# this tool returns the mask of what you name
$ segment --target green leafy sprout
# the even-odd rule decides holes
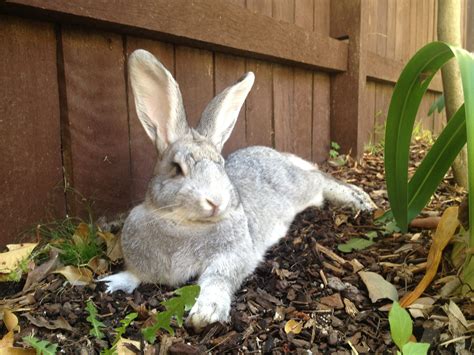
[[[51,343],[45,340],[40,340],[35,337],[31,335],[22,338],[25,343],[26,343],[35,349],[37,355],[55,355],[57,352],[58,345],[56,344]]]
[[[420,343],[410,342],[410,338],[412,335],[413,327],[411,318],[407,311],[398,304],[398,302],[394,302],[389,313],[390,333],[393,341],[397,346],[400,351],[397,351],[397,354],[410,355],[426,355],[431,344],[425,343]]]
[[[126,330],[131,323],[138,315],[137,313],[130,313],[126,315],[124,319],[120,320],[121,326],[120,326],[116,328],[115,329],[116,334],[113,342],[111,347],[101,352],[101,355],[111,355],[116,354],[117,345],[123,335],[124,333],[125,335]]]
[[[165,307],[165,311],[157,313],[155,317],[155,324],[149,327],[142,329],[143,336],[146,341],[152,344],[156,341],[156,335],[159,329],[166,330],[169,334],[174,335],[174,330],[171,326],[172,319],[175,319],[178,326],[181,327],[183,324],[183,320],[184,312],[190,310],[195,303],[200,291],[200,287],[197,285],[188,285],[190,286],[185,286],[174,291],[177,296],[160,303]]]
[[[97,309],[94,304],[91,300],[88,300],[86,304],[86,310],[88,311],[89,315],[86,319],[92,326],[89,333],[91,335],[98,339],[102,339],[106,336],[105,335],[102,331],[102,330],[107,327],[102,322],[97,319],[97,315],[98,315]]]

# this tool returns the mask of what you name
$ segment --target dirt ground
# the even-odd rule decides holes
[[[363,270],[377,273],[396,287],[399,297],[412,290],[424,275],[426,259],[431,242],[431,230],[411,228],[409,233],[386,232],[379,226],[375,226],[372,215],[355,213],[326,205],[323,209],[309,209],[297,216],[287,236],[268,252],[265,260],[239,290],[232,304],[231,321],[226,324],[213,324],[197,335],[190,329],[176,327],[174,336],[160,331],[155,345],[145,351],[150,354],[245,353],[352,354],[394,354],[396,349],[390,337],[387,306],[393,302],[385,298],[372,302],[358,272]],[[32,291],[25,294],[21,292],[22,284],[8,283],[1,284],[0,303],[16,310],[20,323],[21,331],[15,335],[16,345],[22,346],[22,337],[33,333],[38,338],[59,344],[61,352],[71,354],[97,353],[110,345],[114,335],[113,330],[125,315],[135,310],[139,315],[126,331],[123,337],[140,341],[144,345],[140,329],[150,321],[150,313],[163,310],[160,302],[168,298],[173,290],[155,285],[142,285],[131,296],[120,292],[106,294],[102,285],[70,286],[61,275],[51,274]],[[422,296],[432,301],[422,315],[414,319],[413,334],[418,341],[431,343],[430,354],[452,354],[462,348],[449,340],[457,336],[445,310],[448,300],[438,296],[443,283],[437,281],[456,272],[446,256],[442,262],[435,280]],[[349,161],[342,166],[330,162],[321,168],[346,181],[360,186],[368,191],[380,209],[387,209],[381,152],[371,154],[367,153],[360,162]],[[464,193],[452,185],[452,176],[447,176],[432,202],[424,212],[425,216],[439,216],[447,206],[460,204]],[[106,326],[104,340],[97,340],[90,336],[85,302],[90,299],[96,305],[100,319]],[[365,235],[370,232],[377,233],[376,243],[365,250],[342,253],[336,247],[353,237]],[[468,321],[474,318],[473,302],[457,298],[453,299]],[[414,167],[426,150],[426,144],[419,142],[413,147],[412,158]],[[302,326],[298,334],[285,332],[285,326],[289,320],[295,320]],[[462,339],[465,349],[473,349],[472,332]],[[0,335],[7,333],[4,325],[0,322]],[[120,265],[115,265],[114,270],[120,269]],[[131,347],[138,354],[140,349]]]

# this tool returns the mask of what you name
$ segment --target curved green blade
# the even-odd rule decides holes
[[[474,111],[474,59],[470,53],[460,48],[452,47],[442,42],[433,42],[420,49],[405,67],[395,87],[388,112],[385,139],[385,165],[388,195],[393,215],[402,231],[407,229],[409,221],[417,215],[429,200],[459,151],[467,140],[468,144],[469,166],[474,170]],[[423,96],[435,73],[454,55],[460,66],[465,99],[465,107],[461,107],[452,118],[408,184],[408,166],[410,141],[417,112]],[[469,190],[474,191],[474,177],[471,170],[469,181]],[[474,194],[470,194],[470,205],[474,207]],[[471,226],[474,221],[474,212],[470,213]],[[474,234],[471,227],[471,238],[474,245]]]

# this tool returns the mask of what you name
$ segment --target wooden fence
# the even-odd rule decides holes
[[[2,56],[0,67],[0,186],[1,200],[0,244],[13,240],[18,233],[47,219],[84,213],[78,193],[69,193],[67,187],[94,201],[93,210],[96,215],[124,212],[142,199],[154,164],[155,153],[136,117],[127,79],[126,64],[128,54],[137,48],[144,48],[154,53],[174,74],[181,87],[189,122],[195,125],[205,105],[215,94],[249,70],[256,73],[256,83],[241,113],[235,130],[225,148],[225,154],[243,146],[261,144],[296,153],[307,159],[318,161],[326,159],[331,139],[340,143],[344,151],[360,154],[368,140],[379,140],[392,88],[404,63],[420,46],[436,38],[436,0],[167,0],[78,0],[74,1],[0,0],[0,49]],[[426,118],[426,110],[441,91],[441,80],[436,77],[424,101],[420,119],[425,127],[438,131],[443,121],[442,115]],[[463,0],[463,7],[472,6],[472,0]]]

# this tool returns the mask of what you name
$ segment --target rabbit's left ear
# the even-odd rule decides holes
[[[203,113],[197,129],[198,132],[208,138],[216,147],[220,152],[224,144],[229,137],[235,125],[238,115],[243,104],[254,83],[255,77],[253,72],[248,72],[233,85],[228,87],[214,98],[207,106]]]

